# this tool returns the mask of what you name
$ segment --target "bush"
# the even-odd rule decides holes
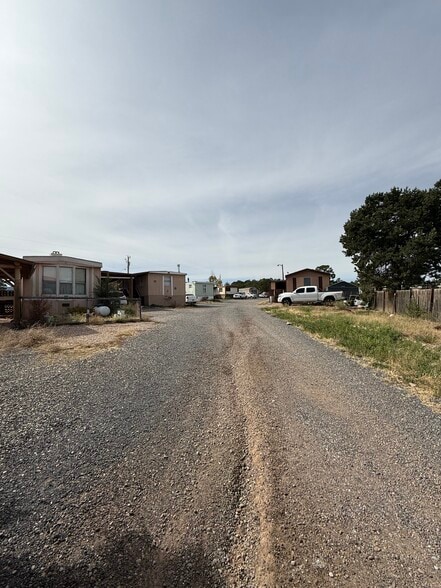
[[[31,308],[30,312],[29,321],[32,324],[45,324],[48,322],[49,308],[49,301],[43,299],[39,300],[31,300]]]
[[[124,306],[120,309],[125,312],[124,313],[126,317],[135,317],[137,314],[136,306],[133,304],[128,304]]]
[[[410,317],[415,318],[426,318],[427,316],[427,312],[420,308],[420,306],[413,300],[411,300],[408,306],[407,306],[405,314]]]
[[[112,315],[120,308],[120,300],[121,294],[115,281],[110,280],[110,278],[101,278],[101,280],[98,279],[95,287],[94,288],[94,295],[96,298],[96,306],[109,306]]]
[[[69,314],[73,316],[83,315],[86,314],[87,309],[85,307],[77,306],[76,307],[72,307],[67,309],[68,313]]]

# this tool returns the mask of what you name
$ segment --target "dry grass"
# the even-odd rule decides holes
[[[86,324],[52,327],[41,327],[37,326],[21,330],[14,330],[4,325],[0,325],[0,353],[8,351],[23,349],[31,349],[49,359],[54,359],[58,357],[64,357],[77,358],[86,357],[120,347],[126,339],[140,334],[154,327],[155,323],[149,321],[121,323],[111,323],[103,321],[94,321],[94,324],[84,325]]]
[[[353,313],[354,319],[361,324],[375,320],[376,323],[392,326],[401,333],[410,339],[420,342],[429,346],[441,346],[441,324],[422,319],[409,317],[405,315],[390,315],[383,313],[357,311]]]

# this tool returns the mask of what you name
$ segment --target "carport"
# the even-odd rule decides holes
[[[0,253],[0,279],[13,288],[14,292],[12,299],[13,303],[13,322],[18,324],[21,319],[21,309],[22,281],[24,279],[29,279],[34,271],[35,267],[34,263],[26,260],[6,255]]]

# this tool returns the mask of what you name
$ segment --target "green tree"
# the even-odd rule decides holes
[[[257,282],[256,286],[260,293],[261,292],[269,292],[269,291],[271,287],[272,278],[262,278],[257,281]]]
[[[103,305],[108,306],[113,314],[120,308],[120,299],[121,293],[119,290],[117,282],[105,277],[101,277],[101,279],[97,279],[96,284],[93,290],[96,299],[95,303],[98,305]]]
[[[233,281],[231,284],[232,287],[241,288],[245,288],[252,287],[256,288],[260,292],[265,292],[269,291],[271,283],[273,279],[271,278],[260,278],[262,279],[239,280]]]
[[[222,282],[221,276],[219,276],[219,279],[213,272],[212,275],[209,276],[208,281],[212,283],[217,287],[222,287],[223,283]]]
[[[344,226],[344,233],[340,239],[346,256],[351,257],[357,272],[361,287],[365,289],[377,289],[385,287],[396,290],[401,288],[405,289],[439,279],[441,275],[441,179],[432,188],[425,190],[393,187],[389,192],[370,194],[361,207],[353,211]]]
[[[331,281],[334,281],[336,275],[333,269],[330,265],[324,265],[326,264],[318,266],[315,269],[319,271],[325,272],[330,274]]]

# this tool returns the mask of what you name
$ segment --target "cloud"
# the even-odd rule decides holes
[[[0,9],[0,140],[2,212],[8,222],[0,236],[0,250],[13,255],[42,254],[58,248],[69,254],[101,260],[110,269],[120,269],[129,253],[135,271],[181,265],[195,280],[215,272],[230,277],[258,277],[278,273],[277,262],[289,270],[329,263],[341,277],[353,277],[352,265],[342,254],[339,238],[349,214],[370,193],[397,185],[427,187],[439,179],[441,107],[439,100],[441,82],[436,74],[441,55],[438,32],[441,10],[439,3],[426,0],[417,6],[411,1],[314,3],[280,0],[270,5],[260,0],[222,3],[198,0],[161,2],[79,1],[50,2],[38,0],[30,4],[4,3]]]

